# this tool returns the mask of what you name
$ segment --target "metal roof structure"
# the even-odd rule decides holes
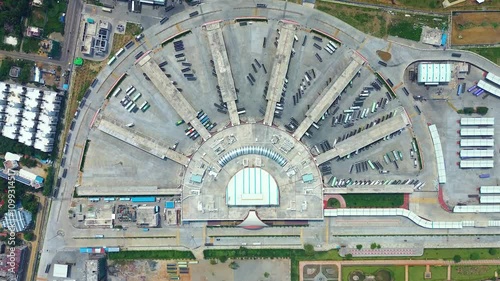
[[[362,131],[358,134],[356,136],[357,141],[343,141],[339,143],[332,149],[320,154],[315,158],[318,165],[328,161],[337,157],[343,157],[353,152],[374,142],[408,126],[411,125],[411,121],[403,107],[398,107],[394,112],[394,116],[381,123]]]
[[[494,139],[492,138],[490,139],[461,139],[460,142],[460,146],[463,147],[490,147],[494,146]]]
[[[143,57],[138,59],[137,64],[150,79],[151,83],[156,87],[159,92],[164,98],[175,110],[184,121],[192,126],[200,135],[205,141],[211,137],[210,132],[205,128],[197,117],[197,112],[185,97],[177,88],[173,83],[174,82],[167,77],[155,61],[153,60],[151,55],[147,53],[143,55]]]
[[[283,88],[291,57],[291,53],[293,46],[296,27],[294,24],[288,23],[284,23],[280,29],[280,34],[278,40],[278,45],[274,57],[266,99],[267,99],[267,105],[263,123],[266,125],[272,126],[276,107],[276,103],[280,101]]]
[[[265,156],[273,160],[277,163],[283,168],[288,162],[282,155],[270,149],[265,147],[253,146],[243,146],[245,147],[240,147],[232,150],[224,155],[218,160],[218,164],[223,167],[228,163],[234,159],[240,156],[252,154],[260,155]]]
[[[480,88],[491,94],[496,95],[494,96],[500,97],[500,88],[489,83],[483,80],[480,80],[477,85]]]
[[[453,212],[456,213],[496,213],[500,212],[500,205],[466,205],[462,206],[456,206],[453,208]]]
[[[446,167],[442,150],[442,147],[439,135],[435,124],[429,126],[429,129],[433,143],[435,151],[436,159],[437,159],[438,175],[439,183],[443,183],[442,184],[446,183]]]
[[[500,77],[490,72],[490,73],[487,74],[485,78],[486,78],[486,80],[490,81],[499,86],[500,86]]]
[[[234,175],[230,180],[227,186],[226,193],[226,203],[230,206],[274,206],[279,205],[279,190],[275,179],[266,171],[260,168],[244,168]]]
[[[123,125],[119,124],[114,120],[101,119],[98,124],[98,129],[103,132],[135,147],[162,159],[167,158],[182,165],[187,166],[190,160],[184,155],[171,149],[166,145],[161,143],[156,139],[152,139],[144,136]]]
[[[402,216],[408,218],[416,224],[420,226],[425,228],[436,229],[459,229],[463,227],[463,222],[435,222],[426,220],[418,216],[414,213],[408,210],[399,208],[375,208],[373,209],[357,208],[355,209],[324,209],[324,217],[339,216]]]
[[[460,153],[460,157],[463,158],[492,158],[494,155],[494,150],[488,150],[482,149],[484,150],[461,150]]]
[[[463,160],[461,161],[460,162],[460,168],[493,168],[494,166],[494,161],[492,160]]]
[[[465,136],[493,136],[494,134],[494,128],[464,128],[460,129],[460,136],[464,137]]]
[[[500,186],[481,186],[480,189],[480,193],[483,194],[500,194]]]
[[[161,188],[157,186],[78,186],[76,189],[78,196],[121,196],[156,195],[161,196],[174,195],[178,195],[182,192],[180,189],[172,188]]]
[[[490,196],[480,196],[480,203],[491,204],[499,204],[500,202],[500,195],[492,195]]]
[[[54,264],[54,266],[53,277],[62,278],[67,278],[68,276],[69,266],[65,264]]]
[[[214,67],[216,71],[217,75],[218,84],[220,88],[222,99],[227,105],[229,115],[232,125],[239,125],[240,121],[236,104],[237,96],[232,72],[228,57],[220,22],[216,22],[205,25],[209,45],[214,63]]]
[[[420,63],[418,66],[418,83],[432,84],[447,83],[451,81],[451,64],[426,63]]]
[[[352,60],[342,73],[338,79],[318,97],[314,103],[306,113],[306,117],[293,134],[296,139],[300,140],[312,124],[314,122],[318,122],[325,112],[340,95],[361,68],[364,62],[359,56],[353,53],[351,57]]]
[[[461,126],[484,126],[489,125],[487,126],[492,126],[495,124],[494,119],[495,118],[461,118],[460,123]]]

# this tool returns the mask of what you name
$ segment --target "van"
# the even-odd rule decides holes
[[[160,20],[160,24],[162,24],[166,22],[169,18],[170,17],[165,17]]]
[[[136,36],[135,39],[136,41],[140,41],[144,36],[144,34],[140,34]]]

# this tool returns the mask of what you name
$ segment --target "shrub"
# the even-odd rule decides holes
[[[470,107],[466,107],[463,109],[463,113],[465,114],[469,114],[469,115],[475,112],[474,108]]]
[[[483,115],[487,114],[488,110],[488,108],[486,107],[477,107],[476,109],[476,113],[481,114],[479,115]]]
[[[357,246],[356,244],[356,248],[359,250],[360,250],[364,247],[360,244],[358,244]]]
[[[314,255],[315,252],[314,247],[312,244],[305,244],[304,247],[306,255],[310,256]]]
[[[372,243],[370,246],[371,249],[376,249],[377,247],[377,243]]]
[[[460,255],[456,255],[453,257],[453,261],[456,263],[459,263],[462,259]]]
[[[26,232],[28,233],[24,233],[23,238],[24,236],[24,240],[29,241],[33,241],[34,235],[32,232]]]
[[[473,260],[479,260],[480,258],[480,257],[479,253],[475,252],[470,254],[470,259]]]
[[[492,255],[497,255],[498,251],[496,248],[490,248],[488,251],[489,254]]]
[[[220,255],[219,260],[221,263],[225,263],[228,259],[228,257],[226,256],[221,256]]]

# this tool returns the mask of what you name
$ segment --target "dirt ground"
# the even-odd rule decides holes
[[[188,264],[189,274],[179,274],[181,281],[275,281],[290,280],[290,260],[235,260],[238,268],[234,270],[229,267],[231,260],[213,265],[207,260],[202,260],[197,264]],[[109,261],[109,272],[108,276],[110,281],[148,281],[169,280],[167,270],[167,264],[177,262],[175,261],[153,260],[141,260],[137,261]]]
[[[452,16],[452,45],[484,44],[493,44],[500,43],[500,12],[480,12],[476,13],[458,13]]]
[[[219,263],[215,265],[211,265],[209,261],[202,261],[192,267],[192,277],[191,281],[273,281],[290,280],[290,260],[283,260],[274,259],[270,260],[235,260],[239,268],[234,270],[229,267],[231,260],[229,260],[225,263]]]

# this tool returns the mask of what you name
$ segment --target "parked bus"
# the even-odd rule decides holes
[[[113,64],[116,60],[116,57],[113,56],[108,62],[107,64],[108,66]]]
[[[372,160],[368,160],[367,162],[371,169],[374,170],[375,170],[375,167],[371,161]]]
[[[122,48],[119,50],[118,51],[116,54],[116,57],[118,57],[122,55],[125,51],[125,50],[126,49]]]
[[[121,88],[117,88],[117,90],[116,88],[112,95],[114,97],[115,97],[121,92]]]
[[[102,11],[110,13],[112,13],[112,9],[104,7],[103,6]]]
[[[135,102],[143,95],[141,93],[137,93],[133,98],[132,101]]]
[[[477,87],[477,85],[474,85],[468,89],[467,92],[471,92],[475,90]]]
[[[132,199],[130,198],[126,197],[128,198],[119,198],[119,201],[129,201]]]

